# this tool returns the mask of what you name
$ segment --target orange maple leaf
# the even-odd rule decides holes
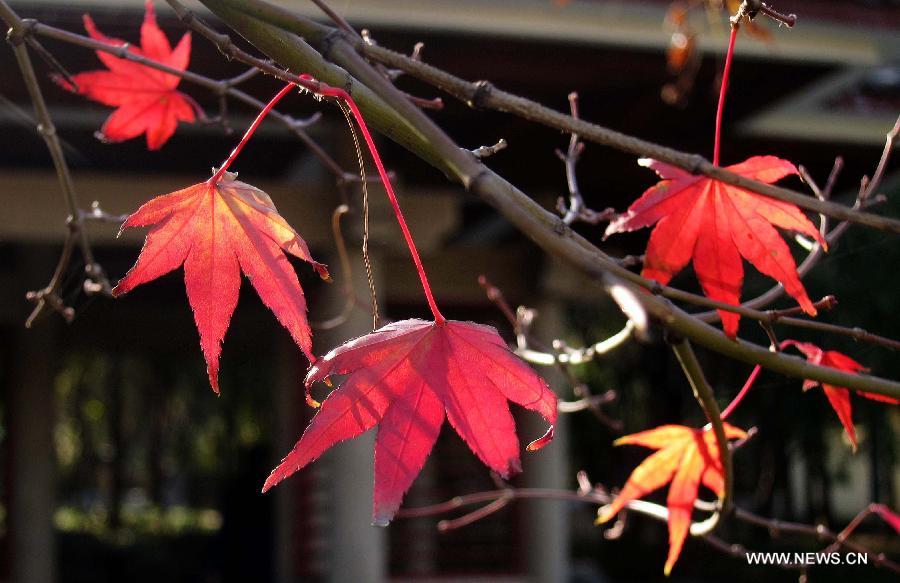
[[[310,360],[314,361],[305,297],[294,270],[283,251],[310,263],[327,280],[328,274],[325,266],[314,261],[305,242],[277,211],[270,197],[263,191],[235,179],[235,174],[225,172],[222,177],[155,198],[143,205],[123,223],[122,228],[152,226],[136,263],[112,291],[115,296],[126,293],[141,284],[157,278],[184,264],[187,294],[200,335],[201,347],[206,360],[210,383],[215,393],[219,392],[218,375],[221,344],[238,300],[241,270],[245,273],[265,305],[270,309]]]
[[[714,432],[709,427],[701,430],[675,425],[666,425],[622,437],[615,441],[614,445],[631,444],[644,446],[658,451],[646,459],[634,470],[614,502],[598,510],[597,524],[609,520],[633,500],[639,499],[671,482],[667,499],[669,540],[669,551],[664,571],[667,576],[676,562],[690,528],[692,513],[701,483],[720,497],[724,494],[724,476]],[[724,423],[725,433],[728,439],[744,439],[747,435],[743,430]]]

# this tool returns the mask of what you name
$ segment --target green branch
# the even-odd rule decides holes
[[[834,369],[810,364],[800,358],[771,352],[766,348],[740,340],[731,340],[720,331],[681,310],[663,298],[637,290],[635,286],[647,281],[622,267],[598,248],[566,226],[559,217],[547,211],[520,190],[482,164],[470,151],[461,148],[386,79],[369,65],[338,32],[322,35],[322,26],[309,21],[313,34],[306,36],[307,40],[320,40],[325,55],[339,61],[343,68],[327,62],[319,52],[295,35],[251,16],[255,10],[271,6],[256,0],[201,0],[205,5],[259,49],[291,71],[307,72],[331,84],[351,88],[355,99],[372,126],[444,172],[499,211],[507,220],[546,251],[607,285],[623,285],[631,289],[645,311],[668,328],[701,346],[748,364],[757,364],[784,375],[900,398],[900,383],[872,376],[850,374]],[[175,0],[168,0],[170,4],[179,5]]]
[[[723,492],[719,499],[719,505],[718,512],[723,515],[730,511],[732,502],[733,482],[733,467],[732,458],[720,410],[713,391],[708,382],[690,344],[687,340],[682,339],[673,344],[673,349],[691,386],[695,398],[703,410],[713,430],[718,448],[723,471],[724,485]],[[713,521],[712,526],[717,522]]]
[[[470,82],[421,61],[380,46],[369,44],[359,37],[352,37],[340,30],[314,21],[262,0],[216,0],[212,2],[201,1],[212,9],[213,5],[240,12],[257,20],[301,36],[321,50],[325,58],[342,64],[347,49],[404,72],[449,93],[473,107],[502,111],[564,132],[577,134],[583,139],[607,146],[639,156],[652,158],[681,168],[694,174],[699,174],[792,204],[813,212],[882,230],[900,233],[900,220],[864,212],[843,205],[821,200],[792,190],[753,180],[715,165],[700,155],[687,153],[644,140],[556,111],[531,100],[503,91],[484,81]]]

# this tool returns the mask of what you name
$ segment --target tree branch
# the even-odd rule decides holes
[[[243,12],[229,9],[233,0],[203,0],[204,4],[269,56],[294,71],[306,71],[331,84],[336,84],[352,91],[361,109],[375,128],[444,172],[499,211],[504,217],[546,251],[607,285],[655,285],[626,269],[563,223],[559,217],[547,211],[511,184],[485,166],[467,150],[459,147],[385,78],[364,61],[337,32],[324,47],[326,53],[364,78],[365,85],[345,70],[325,61],[323,57],[297,36],[254,18]],[[740,340],[731,340],[720,331],[692,317],[664,299],[634,290],[645,311],[659,322],[693,342],[724,355],[751,364],[757,364],[782,374],[900,398],[900,383],[866,375],[853,375],[830,368],[810,364],[797,357],[769,352],[767,348]],[[265,5],[256,0],[246,0],[241,3],[246,12]],[[270,67],[268,71],[289,82],[297,77]],[[178,5],[177,0],[168,0],[169,4]]]
[[[532,101],[499,89],[486,81],[469,82],[421,61],[377,45],[371,45],[338,29],[314,21],[262,0],[200,0],[214,11],[228,10],[241,13],[259,22],[273,25],[279,29],[297,34],[309,42],[322,48],[323,56],[346,66],[346,49],[353,50],[377,62],[399,70],[443,90],[474,108],[492,109],[512,114],[561,131],[578,134],[582,138],[642,157],[649,157],[681,168],[694,174],[699,174],[792,204],[813,212],[887,231],[900,233],[900,220],[870,214],[826,201],[822,201],[798,192],[749,179],[714,165],[700,155],[686,153],[650,142],[558,112]],[[367,84],[369,79],[360,78]]]
[[[703,410],[711,426],[715,436],[723,471],[723,492],[719,499],[719,507],[716,514],[726,514],[731,510],[733,489],[733,467],[731,453],[720,410],[713,391],[707,380],[692,348],[689,342],[685,340],[681,340],[671,345],[691,386],[695,398]],[[706,532],[712,532],[719,518],[714,514],[714,519],[710,519],[710,529]]]
[[[401,509],[397,514],[397,518],[414,518],[436,516],[476,504],[491,504],[501,499],[506,502],[497,508],[491,507],[491,512],[482,511],[485,507],[463,516],[469,520],[441,521],[438,528],[446,531],[452,528],[470,524],[475,520],[483,518],[514,500],[526,499],[557,500],[603,506],[612,502],[612,498],[603,487],[590,485],[584,473],[579,471],[579,482],[587,483],[576,491],[542,488],[517,488],[509,487],[457,496],[447,501],[422,507]],[[735,506],[733,514],[738,520],[767,529],[774,538],[786,532],[828,542],[825,553],[836,546],[875,557],[874,565],[900,574],[900,565],[890,560],[882,553],[876,553],[863,545],[847,539],[821,525],[810,525],[788,522],[762,517]],[[642,500],[628,502],[627,509],[662,522],[668,521],[668,509],[664,506]],[[715,548],[739,559],[745,559],[746,550],[743,546],[725,543],[711,534],[695,532],[693,528],[691,534],[707,542]],[[804,565],[790,564],[781,567],[791,569],[803,569]],[[707,504],[698,502],[696,506],[705,508]]]

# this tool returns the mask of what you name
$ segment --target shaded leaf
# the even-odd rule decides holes
[[[375,453],[375,475],[373,521],[380,526],[388,524],[400,506],[403,497],[424,464],[436,440],[445,417],[482,462],[504,478],[520,471],[519,446],[508,400],[541,414],[552,425],[547,435],[528,446],[531,451],[549,442],[557,414],[556,396],[530,367],[512,353],[494,328],[469,322],[447,321],[439,323],[414,319],[396,322],[335,348],[315,363],[306,378],[306,387],[334,375],[350,375],[328,396],[298,442],[265,482],[264,492],[319,457],[334,444],[356,436],[378,425]]]

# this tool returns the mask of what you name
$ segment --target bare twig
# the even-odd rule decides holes
[[[341,227],[341,218],[351,210],[347,204],[340,204],[332,214],[331,226],[338,256],[342,279],[340,287],[345,300],[340,312],[335,316],[322,321],[310,321],[310,326],[314,329],[326,330],[335,328],[346,322],[356,305],[357,299],[354,291],[352,277],[352,268],[347,251]]]
[[[473,150],[472,149],[472,154],[478,158],[483,159],[491,156],[507,148],[508,144],[505,139],[502,138],[492,146],[481,146]]]
[[[424,98],[409,94],[409,93],[398,89],[409,101],[418,107],[425,109],[439,110],[444,108],[443,100],[439,97],[431,98]],[[379,63],[374,63],[374,67],[381,72],[384,77],[394,83],[402,74],[401,70],[391,69]],[[354,30],[351,35],[361,38],[364,43],[371,45],[378,44],[368,29],[362,29],[358,36]],[[416,43],[410,58],[418,58],[424,43]],[[320,0],[315,0],[320,5],[325,4]]]
[[[796,14],[783,14],[775,10],[763,3],[762,2],[758,11],[779,23],[791,28],[796,24],[797,18]]]
[[[501,291],[482,274],[478,279],[479,284],[485,291],[488,298],[504,315],[512,327],[516,337],[516,354],[525,360],[533,362],[528,356],[540,355],[547,358],[543,362],[537,363],[556,367],[566,378],[573,388],[573,392],[580,398],[576,401],[558,401],[558,411],[562,413],[571,413],[588,409],[614,433],[621,433],[623,426],[621,420],[612,419],[603,411],[602,407],[616,400],[618,394],[613,390],[608,390],[602,395],[594,395],[586,383],[581,382],[569,368],[569,364],[574,364],[567,359],[559,358],[565,355],[533,350],[532,345],[547,350],[542,344],[530,331],[536,312],[521,305],[514,313]],[[628,337],[620,332],[615,346],[625,341]],[[607,351],[615,347],[611,341]],[[554,340],[554,345],[562,341]]]
[[[127,219],[128,215],[124,214],[119,215],[108,213],[101,208],[99,201],[93,201],[89,211],[80,210],[80,215],[84,221],[91,221],[111,223],[119,225]]]
[[[900,233],[900,221],[863,212],[830,202],[817,200],[792,190],[751,180],[714,165],[699,155],[688,154],[632,137],[592,123],[574,119],[529,100],[501,90],[486,82],[468,82],[420,61],[413,61],[406,56],[379,46],[370,46],[350,41],[366,57],[402,70],[408,74],[443,90],[474,107],[493,109],[505,112],[563,131],[577,133],[581,138],[643,157],[650,157],[714,179],[796,205],[807,210],[879,229]]]
[[[397,518],[417,518],[443,515],[472,505],[485,504],[478,511],[464,515],[465,520],[443,520],[438,523],[438,528],[445,531],[467,525],[484,518],[502,508],[512,501],[526,499],[553,500],[590,504],[601,507],[612,502],[612,497],[603,486],[591,484],[584,472],[578,472],[579,487],[576,491],[544,488],[516,488],[508,486],[500,489],[473,493],[454,497],[447,501],[422,507],[400,509],[397,514]],[[890,560],[882,553],[876,553],[861,544],[849,541],[821,525],[808,525],[788,522],[762,517],[735,506],[733,514],[738,520],[764,528],[774,537],[784,534],[794,534],[828,542],[850,550],[874,557],[874,565],[900,574],[900,566]],[[709,532],[699,532],[692,527],[690,534],[709,543],[715,548],[739,559],[745,559],[746,548],[741,545],[726,543]],[[668,509],[664,506],[642,500],[633,500],[626,505],[627,510],[664,522],[668,520]],[[711,510],[715,507],[698,500],[694,507],[703,510]],[[797,564],[785,564],[783,568],[801,571],[805,566]],[[501,499],[503,504],[494,504]]]
[[[615,210],[611,208],[598,212],[588,208],[585,203],[578,184],[576,169],[577,164],[584,149],[584,145],[577,133],[572,132],[566,152],[557,149],[555,152],[557,156],[564,164],[567,186],[569,193],[569,200],[568,205],[561,197],[557,204],[557,208],[562,215],[562,219],[565,224],[570,225],[577,221],[593,224],[609,220],[615,216]],[[577,92],[571,92],[568,96],[571,115],[574,119],[579,119],[578,96]]]

